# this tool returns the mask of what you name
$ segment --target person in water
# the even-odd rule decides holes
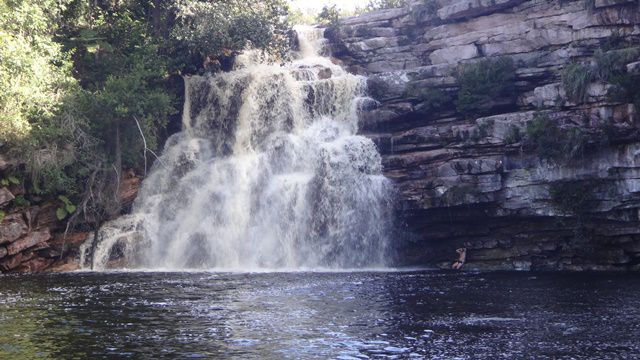
[[[456,250],[456,253],[457,251],[459,257],[457,261],[455,261],[452,265],[452,269],[456,270],[461,269],[464,264],[466,260],[466,253],[467,249],[463,247]]]

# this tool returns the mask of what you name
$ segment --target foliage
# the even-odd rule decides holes
[[[168,86],[171,75],[199,72],[205,59],[230,58],[247,47],[263,49],[277,59],[288,45],[288,6],[285,0],[264,0],[252,3],[238,0],[212,1],[190,0],[88,1],[82,0],[7,0],[0,2],[0,144],[3,152],[11,152],[26,164],[24,183],[28,193],[46,196],[68,195],[60,198],[59,218],[74,219],[77,214],[73,200],[85,211],[93,209],[92,221],[98,222],[118,211],[115,194],[124,169],[146,170],[148,151],[156,150],[166,135],[166,124],[179,105]],[[5,177],[0,182],[14,183],[17,178]]]
[[[329,6],[325,5],[317,16],[316,19],[319,24],[326,25],[334,27],[338,25],[339,21],[340,13],[336,5]]]
[[[203,59],[207,57],[214,59],[235,55],[249,46],[266,51],[276,58],[284,56],[289,42],[288,34],[289,26],[287,19],[289,6],[285,0],[264,0],[256,2],[248,2],[240,0],[229,0],[227,1],[184,1],[177,4],[176,25],[171,34],[177,49],[184,48],[192,55],[198,55]]]
[[[532,121],[527,124],[526,135],[524,141],[525,147],[531,150],[535,153],[542,159],[558,161],[566,161],[577,158],[583,154],[588,144],[588,138],[579,128],[563,129],[558,126],[556,122],[543,115],[536,115]]]
[[[443,195],[443,199],[444,203],[450,206],[458,205],[463,204],[468,202],[472,202],[481,195],[481,194],[477,187],[471,184],[460,184],[450,187]]]
[[[408,4],[407,0],[370,0],[363,11],[367,12],[384,9],[399,8],[406,6]]]
[[[519,127],[512,124],[508,129],[508,130],[505,136],[505,143],[508,144],[513,144],[518,143],[522,141],[523,135]]]
[[[16,196],[13,201],[13,207],[14,209],[19,208],[24,208],[30,206],[30,203],[24,196],[20,195],[21,196]]]
[[[598,50],[594,55],[596,64],[595,77],[599,80],[605,82],[609,82],[616,77],[622,76],[626,74],[626,66],[627,64],[640,59],[640,48],[624,48],[626,49],[613,50],[605,52]]]
[[[441,89],[437,89],[421,86],[415,83],[410,83],[405,91],[405,96],[417,99],[420,102],[417,106],[417,110],[424,113],[428,113],[442,109],[442,108],[453,100],[451,96]]]
[[[59,198],[57,199],[61,201],[62,205],[56,209],[56,216],[58,220],[62,220],[76,211],[76,206],[65,196],[61,195],[57,197]]]
[[[575,103],[582,103],[588,100],[588,94],[587,90],[588,86],[595,78],[594,69],[588,65],[578,63],[574,63],[567,66],[564,70],[562,76],[562,82],[568,98]]]
[[[627,74],[626,65],[631,62],[640,60],[640,48],[634,47],[606,51],[597,51],[595,55],[596,69],[596,77],[602,81],[611,84],[612,86],[608,93],[609,100],[616,101],[633,103],[636,109],[640,109],[640,76],[636,74]]]
[[[515,76],[515,68],[512,58],[502,57],[500,58],[486,58],[474,63],[464,64],[459,66],[456,73],[456,77],[460,86],[457,99],[455,103],[458,111],[466,116],[475,115],[488,102],[497,97],[509,95],[513,86],[513,80]]]
[[[549,191],[552,203],[554,203],[557,207],[566,212],[574,214],[583,214],[589,210],[589,206],[595,199],[595,193],[599,187],[595,182],[589,181],[585,181],[583,182],[572,182],[556,183],[552,184]]]
[[[424,0],[425,10],[429,15],[436,15],[440,7],[438,0]]]
[[[289,9],[289,23],[292,25],[312,25],[316,23],[316,16],[315,12],[311,9],[301,9],[296,8],[292,9]]]
[[[71,73],[71,63],[59,44],[52,39],[56,28],[54,22],[59,16],[65,5],[66,1],[42,0],[34,2],[21,0],[0,2],[0,142],[12,144],[28,135],[33,128],[38,128],[40,120],[53,116],[60,104],[61,99],[74,83]]]
[[[21,182],[16,176],[10,175],[0,179],[0,185],[3,186],[15,185],[19,185]]]

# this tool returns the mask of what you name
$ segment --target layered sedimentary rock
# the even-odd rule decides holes
[[[640,147],[638,110],[628,101],[612,99],[611,85],[590,77],[579,102],[568,95],[563,79],[572,63],[584,63],[586,68],[595,66],[595,56],[613,49],[630,49],[640,44],[640,2],[632,0],[564,1],[483,0],[415,1],[405,8],[384,10],[341,20],[339,27],[326,29],[334,54],[351,72],[369,75],[369,92],[380,103],[362,111],[360,131],[374,139],[382,153],[385,174],[394,180],[399,194],[399,213],[411,235],[408,241],[399,241],[399,258],[403,263],[446,266],[455,256],[456,247],[468,247],[468,267],[494,269],[639,270],[640,260]],[[508,92],[487,99],[472,113],[460,113],[460,64],[471,64],[486,59],[509,58],[515,69]],[[626,60],[626,76],[639,72],[637,53]],[[560,137],[555,139],[530,139],[538,134]],[[581,142],[573,142],[578,133]]]
[[[17,272],[68,271],[79,269],[80,265],[79,260],[80,248],[92,234],[90,224],[77,224],[77,230],[72,229],[65,234],[67,217],[59,219],[56,214],[56,210],[65,206],[61,200],[42,200],[32,205],[24,199],[25,189],[20,185],[0,187],[0,209],[3,215],[0,225],[0,273]],[[124,208],[128,207],[136,196],[141,179],[129,171],[122,180],[119,197]],[[6,175],[13,172],[15,165],[4,167],[0,166],[0,172]]]

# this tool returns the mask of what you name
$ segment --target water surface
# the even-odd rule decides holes
[[[0,359],[197,358],[281,359],[330,358],[349,359],[384,358],[467,359],[580,359],[628,359],[640,357],[640,282],[637,276],[616,274],[459,273],[425,271],[417,272],[275,273],[81,273],[0,277]]]

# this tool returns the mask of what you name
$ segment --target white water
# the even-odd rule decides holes
[[[390,183],[381,173],[381,160],[373,141],[357,135],[358,108],[365,100],[366,78],[349,74],[326,58],[319,55],[323,41],[321,29],[298,29],[300,46],[299,59],[281,66],[261,63],[256,52],[249,51],[238,59],[235,72],[185,78],[186,90],[182,131],[169,139],[162,155],[143,184],[132,214],[107,224],[101,230],[93,258],[93,268],[103,269],[115,252],[126,254],[128,267],[174,269],[212,268],[223,269],[367,268],[384,266],[387,255],[390,212]]]

